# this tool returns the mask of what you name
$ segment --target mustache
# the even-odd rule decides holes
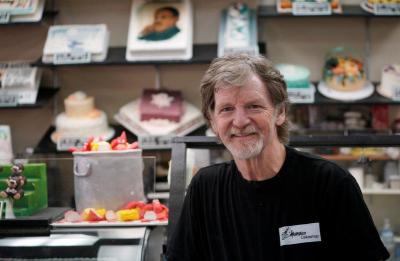
[[[228,133],[230,135],[228,136],[237,135],[247,135],[255,133],[258,133],[257,129],[253,126],[250,125],[243,129],[231,128]]]

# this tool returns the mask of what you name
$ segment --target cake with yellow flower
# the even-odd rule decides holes
[[[329,88],[339,91],[346,92],[350,92],[357,91],[363,88],[365,84],[366,80],[365,74],[362,62],[357,59],[350,56],[345,56],[335,55],[330,57],[326,60],[323,72],[323,77],[326,84]]]

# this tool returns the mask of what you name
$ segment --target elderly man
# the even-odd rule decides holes
[[[180,260],[241,260],[245,261],[268,260],[381,260],[390,256],[381,241],[355,179],[345,170],[333,163],[309,154],[303,153],[285,145],[288,139],[288,101],[285,82],[280,74],[265,57],[240,54],[227,56],[215,59],[201,81],[202,111],[211,128],[233,156],[233,161],[203,168],[193,178],[187,193],[178,225],[169,239],[167,257],[169,261]]]

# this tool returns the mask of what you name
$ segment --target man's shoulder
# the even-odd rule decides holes
[[[197,172],[193,178],[193,182],[201,182],[199,183],[207,182],[211,182],[216,180],[217,179],[223,179],[233,171],[234,164],[233,161],[230,161],[226,162],[215,164],[210,165],[202,168]]]
[[[306,171],[307,171],[307,174],[324,175],[321,177],[325,177],[329,176],[339,179],[347,179],[351,176],[349,172],[335,162],[328,160],[317,155],[302,151],[292,148],[288,148],[288,150],[292,155],[292,159],[294,164],[300,164],[300,167]]]

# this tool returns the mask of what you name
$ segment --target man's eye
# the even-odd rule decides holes
[[[248,108],[251,109],[258,109],[262,107],[260,105],[252,104],[254,105],[249,105]]]
[[[228,112],[233,110],[233,108],[231,107],[225,107],[221,109],[220,112]]]

